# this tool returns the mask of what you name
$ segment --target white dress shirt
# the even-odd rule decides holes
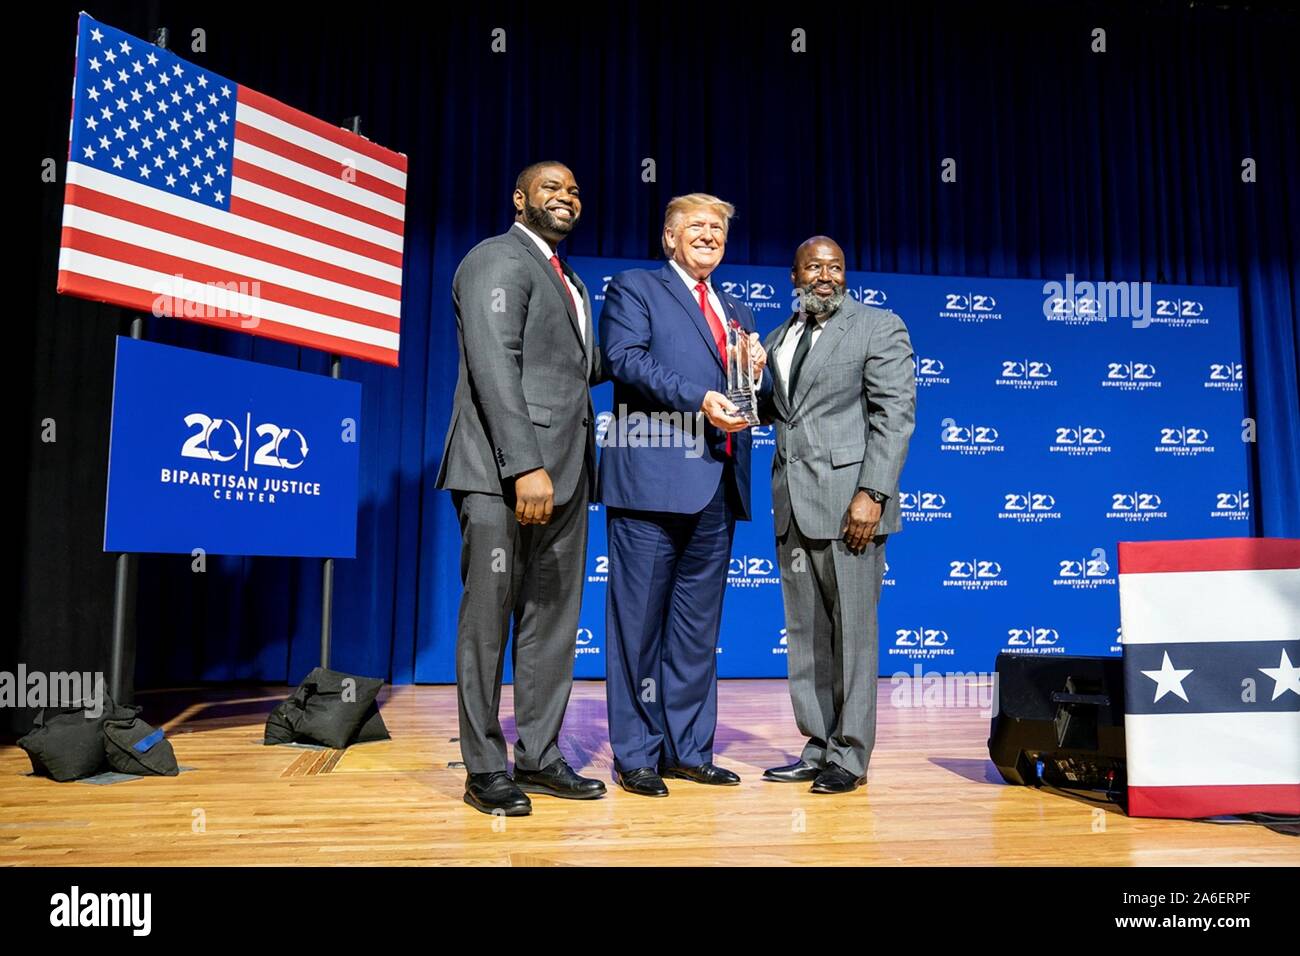
[[[830,315],[823,315],[816,319],[816,324],[810,333],[807,332],[806,320],[801,318],[789,329],[782,343],[778,346],[775,358],[781,381],[783,391],[789,398],[788,385],[793,358],[799,342],[805,334],[811,334],[810,349],[815,346]]]
[[[711,277],[707,277],[702,280],[694,279],[675,259],[670,259],[669,263],[683,281],[687,285],[691,299],[698,304],[699,296],[696,287],[701,280],[705,283],[707,289],[708,301],[721,322],[726,323],[727,315],[711,283]]]
[[[719,321],[725,324],[728,320],[727,315],[712,285],[710,276],[700,280],[694,278],[674,259],[670,259],[669,263],[688,288],[691,299],[698,304],[699,296],[695,286],[701,281],[706,285],[708,300]],[[761,386],[763,379],[763,374],[761,370],[755,381],[756,387]]]
[[[563,280],[573,298],[574,303],[579,313],[579,323],[580,333],[585,344],[585,336],[587,320],[587,316],[583,315],[583,298],[581,292],[565,273]],[[517,221],[513,224],[523,231],[539,248],[548,261],[556,253],[545,241],[521,222]]]

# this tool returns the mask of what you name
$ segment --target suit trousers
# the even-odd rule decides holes
[[[580,613],[587,548],[588,483],[580,480],[571,500],[554,508],[549,524],[522,526],[515,517],[512,498],[480,493],[453,493],[462,532],[461,573],[463,589],[459,612],[456,657],[461,752],[468,773],[507,770],[507,746],[498,715],[506,647],[514,619],[512,659],[517,740],[514,749],[516,768],[536,772],[562,757],[557,742],[572,686],[577,627]]]
[[[789,687],[798,729],[808,739],[800,757],[819,768],[834,763],[858,777],[865,777],[875,739],[878,665],[878,605],[882,583],[887,535],[876,535],[861,555],[852,555],[843,541],[806,538],[792,515],[786,534],[776,538],[786,622]]]
[[[610,740],[618,771],[660,766],[695,766],[712,761],[717,712],[716,649],[735,527],[734,481],[729,463],[709,504],[695,515],[608,508],[607,519],[610,575],[606,608],[607,662],[606,686]]]

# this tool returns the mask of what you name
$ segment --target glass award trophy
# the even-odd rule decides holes
[[[752,356],[749,346],[749,333],[734,319],[725,327],[726,343],[726,357],[727,397],[739,410],[738,416],[746,419],[751,426],[759,424],[757,388]]]

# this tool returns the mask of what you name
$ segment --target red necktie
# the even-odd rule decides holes
[[[575,313],[581,322],[582,318],[581,313],[577,306],[565,277],[558,255],[552,255],[549,261],[559,278],[561,285],[564,290],[569,302],[573,307]]]
[[[724,371],[727,363],[726,342],[724,327],[721,320],[711,306],[708,297],[708,289],[705,282],[701,281],[696,284],[695,289],[699,297],[699,304],[709,326],[723,363]],[[732,439],[731,434],[727,432],[725,450],[729,457],[732,453]]]

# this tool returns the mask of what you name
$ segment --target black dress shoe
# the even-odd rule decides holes
[[[762,779],[779,782],[805,782],[814,780],[821,773],[823,769],[801,759],[790,765],[765,770]]]
[[[464,798],[464,802],[482,812],[488,814],[502,814],[506,816],[519,816],[531,814],[531,801],[515,784],[507,773],[502,771],[483,773],[468,773]]]
[[[539,771],[526,771],[515,767],[514,782],[520,790],[529,793],[538,793],[568,799],[596,799],[606,794],[605,784],[600,780],[581,777],[561,758]]]
[[[812,793],[835,794],[840,794],[852,792],[865,782],[865,776],[860,778],[856,777],[850,772],[835,764],[829,764],[816,778],[811,789]]]
[[[624,789],[631,793],[644,796],[663,797],[668,795],[669,791],[659,774],[652,768],[646,767],[625,771],[615,771],[615,779]]]
[[[665,777],[684,779],[703,784],[732,786],[740,784],[740,777],[734,773],[711,763],[707,763],[694,767],[660,767],[660,773]]]

